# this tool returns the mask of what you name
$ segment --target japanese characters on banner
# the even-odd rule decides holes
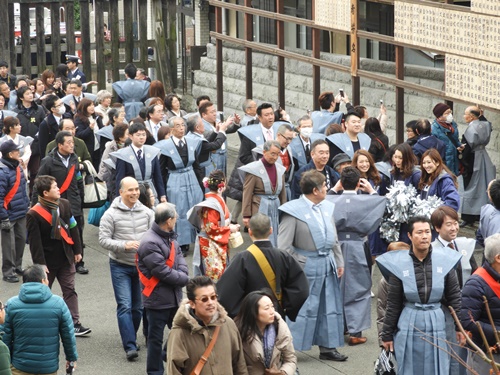
[[[463,100],[468,102],[486,105],[486,106],[500,109],[500,64],[492,63],[465,57],[447,54],[446,59],[445,79],[446,85],[445,91],[448,96]]]
[[[315,24],[322,26],[346,31],[350,31],[351,20],[350,17],[350,0],[316,0],[315,5]]]
[[[472,0],[471,3],[471,9],[473,12],[489,14],[496,15],[500,15],[500,1],[498,0]]]
[[[394,34],[395,40],[421,48],[445,52],[445,90],[447,95],[468,102],[477,103],[500,109],[500,84],[498,83],[500,75],[500,0],[473,0],[471,8],[465,12],[397,1],[394,3],[395,19]]]

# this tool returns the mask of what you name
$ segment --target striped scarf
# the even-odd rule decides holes
[[[59,200],[55,201],[51,201],[44,198],[38,195],[38,202],[46,209],[52,214],[51,235],[51,239],[61,239],[60,229],[61,221],[59,215]]]

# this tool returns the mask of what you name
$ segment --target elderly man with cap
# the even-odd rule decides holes
[[[445,157],[445,165],[456,175],[460,174],[459,173],[458,152],[462,152],[465,146],[461,144],[459,140],[459,133],[457,125],[453,118],[452,110],[446,103],[439,103],[433,108],[433,112],[436,118],[432,124],[432,135],[434,135],[445,143],[446,148]]]
[[[2,265],[3,280],[12,283],[20,281],[16,274],[22,274],[22,260],[24,251],[26,236],[26,216],[29,206],[29,201],[26,189],[26,180],[19,163],[21,145],[17,145],[11,140],[7,140],[0,145],[0,151],[2,155],[0,162],[0,209],[1,231]]]
[[[330,152],[328,144],[326,140],[318,139],[311,144],[311,161],[295,173],[291,189],[291,193],[292,199],[298,199],[302,192],[300,186],[300,181],[303,173],[309,170],[316,169],[324,175],[326,179],[325,183],[328,191],[335,185],[339,178],[336,174],[333,168],[332,168],[327,164],[330,159]]]

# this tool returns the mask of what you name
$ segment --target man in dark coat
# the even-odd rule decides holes
[[[91,329],[85,327],[80,323],[79,316],[78,296],[75,290],[75,263],[81,260],[82,247],[76,221],[72,214],[71,206],[68,200],[61,198],[60,190],[55,177],[39,174],[35,182],[34,189],[39,195],[36,203],[27,214],[27,224],[29,245],[33,263],[43,265],[48,273],[49,288],[57,277],[63,294],[63,298],[71,312],[76,336],[82,336],[90,333]]]
[[[435,148],[439,153],[443,161],[445,161],[446,155],[446,147],[443,141],[442,141],[434,135],[431,134],[431,125],[429,121],[425,119],[417,120],[416,126],[416,132],[418,135],[418,139],[412,147],[413,151],[419,162],[424,152],[431,148]]]
[[[465,330],[471,332],[473,342],[481,348],[487,354],[486,348],[477,324],[480,325],[490,348],[496,347],[497,342],[495,332],[500,325],[500,293],[499,289],[500,277],[500,234],[497,233],[485,239],[485,261],[482,266],[471,276],[465,284],[462,293],[461,322]],[[467,360],[467,365],[474,369],[479,375],[490,374],[492,367],[485,362],[473,351],[469,350],[469,354]],[[491,325],[483,295],[487,299],[488,305],[495,327]],[[500,355],[497,348],[493,355],[495,362],[500,362]]]
[[[58,148],[53,150],[42,160],[38,175],[49,175],[55,178],[58,186],[60,186],[60,192],[61,196],[69,201],[72,213],[76,220],[80,235],[80,241],[83,245],[82,231],[83,233],[84,222],[82,206],[82,190],[80,186],[83,182],[80,171],[81,167],[77,157],[74,153],[74,139],[70,132],[63,131],[58,133],[55,140]],[[81,274],[87,274],[89,270],[84,267],[83,261],[76,264],[76,271]],[[32,205],[37,203],[40,192],[34,188],[31,200]]]
[[[261,213],[257,213],[250,220],[249,234],[254,244],[264,255],[271,267],[276,277],[276,286],[274,290],[266,280],[265,274],[254,255],[253,250],[240,252],[235,256],[217,284],[220,304],[225,308],[229,316],[233,317],[237,315],[242,301],[248,293],[265,288],[270,288],[275,295],[281,295],[281,301],[278,305],[278,311],[280,315],[285,316],[294,321],[301,307],[309,295],[309,288],[307,278],[298,262],[289,253],[273,247],[269,239],[272,230],[269,217]]]
[[[38,135],[39,141],[40,154],[42,158],[46,155],[46,148],[48,144],[55,139],[55,135],[59,132],[59,124],[66,110],[63,102],[60,98],[55,95],[49,95],[45,101],[45,105],[46,109],[50,112],[40,124]]]
[[[4,141],[0,146],[0,150],[2,157],[0,160],[0,209],[1,231],[2,263],[2,268],[3,280],[11,283],[20,281],[16,273],[21,275],[23,271],[22,266],[26,235],[26,220],[25,216],[29,207],[29,201],[26,190],[26,182],[24,174],[19,164],[21,146],[16,145],[12,140]]]

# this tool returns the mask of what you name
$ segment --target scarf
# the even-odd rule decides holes
[[[450,131],[452,135],[453,133],[454,135],[455,128],[454,130],[453,125],[444,121],[439,121],[439,120],[437,121],[440,126]]]
[[[264,360],[265,366],[268,370],[271,366],[271,363],[273,351],[275,345],[276,337],[276,328],[274,324],[269,324],[265,329],[263,337]]]
[[[43,207],[51,212],[52,216],[51,233],[51,239],[61,239],[61,235],[59,229],[61,225],[61,221],[59,215],[59,201],[53,202],[55,201],[50,201],[38,195],[38,201]]]

